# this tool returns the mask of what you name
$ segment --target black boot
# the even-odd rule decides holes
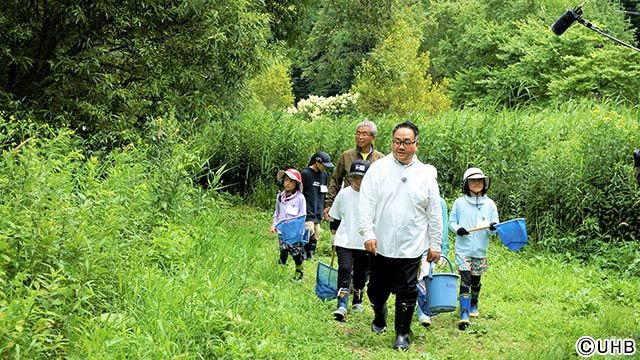
[[[317,245],[317,240],[313,239],[310,239],[308,243],[304,245],[305,249],[305,260],[315,260],[315,252]]]
[[[396,303],[395,325],[396,337],[393,348],[399,350],[407,350],[409,347],[410,338],[409,340],[410,326],[415,308],[415,304],[411,305],[404,303]]]
[[[386,321],[387,313],[387,308],[386,303],[381,306],[377,306],[376,304],[372,304],[375,316],[374,314],[374,319],[371,326],[372,331],[376,333],[376,334],[380,334],[386,331],[386,327],[387,325]]]
[[[354,289],[353,296],[352,310],[357,313],[361,313],[365,310],[362,304],[364,291],[363,289]]]

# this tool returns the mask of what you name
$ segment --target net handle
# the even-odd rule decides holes
[[[332,245],[331,257],[331,261],[330,265],[332,269],[333,267],[333,266],[335,258],[336,253],[335,249],[335,245]]]

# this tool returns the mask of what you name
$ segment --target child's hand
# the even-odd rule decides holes
[[[489,226],[489,230],[492,231],[496,231],[496,226],[494,226],[498,223],[494,222],[491,222]]]
[[[276,227],[272,225],[270,229],[270,231],[272,234],[276,234],[277,232]]]
[[[330,221],[329,210],[330,212],[330,207],[325,207],[323,210],[323,217],[325,221]]]
[[[471,234],[463,227],[461,227],[457,229],[456,234],[460,236],[463,236]]]

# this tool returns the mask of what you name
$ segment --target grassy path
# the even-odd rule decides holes
[[[331,315],[336,302],[322,302],[314,294],[316,262],[305,262],[305,278],[301,284],[290,281],[294,268],[292,260],[285,267],[277,265],[277,239],[267,231],[270,219],[269,214],[244,208],[220,209],[212,210],[161,236],[183,240],[167,249],[165,268],[150,267],[142,263],[117,279],[121,294],[114,308],[121,310],[84,323],[73,340],[70,358],[285,359],[553,359],[577,358],[573,346],[580,336],[589,335],[595,338],[633,338],[640,343],[640,280],[636,278],[621,278],[611,273],[604,273],[589,265],[582,265],[532,253],[530,248],[518,253],[507,252],[496,240],[490,245],[490,271],[483,278],[483,289],[480,306],[481,315],[465,333],[456,329],[456,313],[447,313],[435,317],[431,328],[425,329],[413,323],[412,347],[403,353],[392,350],[393,330],[377,337],[368,328],[373,315],[367,299],[364,314],[349,316],[346,323],[335,323]],[[326,231],[321,241],[321,255],[326,261],[329,253],[328,237]]]
[[[455,328],[457,314],[449,313],[435,317],[431,329],[425,329],[413,323],[413,343],[409,352],[402,354],[390,349],[394,331],[378,336],[368,331],[373,312],[368,305],[364,314],[349,316],[347,323],[337,323],[331,319],[335,301],[323,303],[313,295],[316,262],[305,262],[305,280],[300,284],[292,283],[293,265],[291,261],[285,269],[276,265],[276,239],[267,234],[268,217],[263,215],[258,222],[259,226],[253,233],[261,256],[253,260],[254,271],[248,276],[246,287],[243,291],[244,300],[238,310],[247,322],[246,329],[251,329],[245,342],[253,342],[263,349],[272,349],[263,353],[266,357],[303,359],[326,358],[413,359],[417,358],[436,359],[480,358],[549,359],[575,358],[574,344],[580,336],[589,335],[595,338],[634,338],[640,344],[640,281],[636,279],[623,279],[590,266],[564,262],[547,256],[537,256],[529,250],[517,253],[509,252],[496,240],[491,244],[490,253],[491,268],[483,279],[483,291],[480,304],[481,315],[465,333]],[[325,231],[322,241],[324,260],[328,262],[328,238]]]

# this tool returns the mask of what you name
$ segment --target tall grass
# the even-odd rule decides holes
[[[632,150],[640,145],[639,116],[636,108],[625,108],[609,102],[599,103],[581,101],[562,103],[546,108],[530,108],[518,110],[483,110],[472,108],[447,112],[432,116],[416,114],[410,117],[421,129],[421,141],[417,156],[438,168],[441,192],[450,203],[461,194],[462,175],[469,166],[479,166],[493,179],[489,194],[497,203],[502,220],[525,216],[534,245],[541,249],[565,252],[584,258],[604,247],[624,257],[631,266],[624,271],[640,274],[640,268],[633,260],[640,254],[635,250],[620,252],[620,241],[636,240],[640,231],[640,220],[635,211],[640,195],[633,176]],[[319,149],[327,151],[335,160],[342,151],[355,146],[353,135],[356,124],[363,118],[352,117],[320,119],[310,122],[291,116],[249,112],[241,115],[238,120],[224,125],[224,140],[203,150],[214,164],[226,164],[228,171],[223,176],[224,181],[232,185],[231,190],[245,194],[256,205],[270,209],[276,191],[275,172],[283,167],[306,167],[309,156]],[[393,127],[405,119],[390,116],[371,119],[378,124],[377,148],[387,154],[390,150],[390,134]]]
[[[615,271],[582,264],[567,250],[553,256],[539,252],[539,247],[529,246],[524,252],[509,253],[496,243],[492,244],[492,268],[483,285],[482,318],[474,322],[469,332],[457,332],[453,313],[436,316],[432,331],[414,327],[413,346],[407,354],[390,350],[392,335],[374,336],[369,330],[370,308],[361,316],[351,316],[345,325],[331,321],[332,302],[322,303],[313,294],[315,263],[305,263],[305,279],[300,285],[290,282],[294,265],[276,266],[277,239],[267,231],[270,221],[269,212],[230,205],[213,192],[205,192],[194,184],[194,175],[209,165],[213,189],[225,185],[221,165],[229,165],[229,176],[238,176],[234,162],[244,158],[247,185],[259,180],[270,201],[275,194],[270,172],[284,164],[306,163],[307,154],[321,145],[334,154],[351,145],[353,128],[359,119],[330,120],[293,127],[295,119],[281,118],[290,138],[305,130],[310,142],[292,142],[292,148],[278,147],[280,129],[250,127],[254,118],[248,115],[241,122],[208,127],[193,136],[185,136],[170,118],[155,120],[148,134],[156,139],[149,144],[132,144],[105,154],[86,153],[83,142],[72,133],[0,120],[0,356],[4,358],[173,358],[270,359],[293,358],[436,358],[465,356],[476,358],[570,358],[575,340],[582,335],[637,338],[640,285],[635,277],[624,277],[622,272],[640,264],[612,258],[600,247],[595,254],[608,261]],[[443,191],[450,196],[458,192],[453,173],[464,167],[462,157],[451,156],[451,169],[435,161],[449,152],[432,144],[449,143],[446,131],[456,131],[457,116],[447,114],[434,118],[416,118],[424,132],[421,157],[439,167]],[[379,144],[389,143],[389,130],[399,119],[381,117]],[[488,145],[472,158],[492,173]],[[253,137],[257,147],[262,140],[261,131],[273,131],[262,152],[251,148],[245,140]],[[554,241],[590,243],[594,240],[583,233]],[[458,115],[472,128],[482,113],[463,112]],[[231,146],[246,146],[246,151],[227,154],[213,152],[215,143],[224,150]],[[532,193],[523,191],[511,200],[527,213],[526,202],[517,202]],[[500,194],[507,181],[494,177],[494,193]],[[320,243],[321,254],[328,255],[329,243],[326,231]],[[507,142],[504,147],[526,148],[527,135],[518,143]],[[621,244],[621,251],[631,254],[638,249],[628,242]],[[238,126],[247,130],[243,138],[228,131]],[[261,164],[253,162],[261,153],[269,156]],[[459,140],[460,152],[474,147]],[[513,210],[503,204],[503,216]],[[516,115],[495,114],[512,120]],[[532,174],[525,168],[523,179]],[[535,225],[537,218],[527,217]]]

